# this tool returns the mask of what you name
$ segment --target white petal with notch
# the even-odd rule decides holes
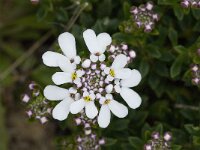
[[[74,58],[75,58],[76,54],[76,45],[74,36],[70,33],[66,32],[65,32],[61,34],[60,34],[58,38],[58,42],[61,49],[66,56],[71,59]]]
[[[70,96],[69,93],[69,91],[67,89],[61,88],[57,86],[53,85],[49,85],[45,87],[44,92],[44,96],[49,100],[62,100]]]
[[[52,112],[53,118],[61,121],[66,119],[68,117],[69,111],[69,110],[71,103],[73,103],[74,100],[73,99],[69,97],[70,98],[67,98],[62,101],[58,104],[56,105]]]
[[[121,90],[120,94],[122,97],[126,102],[129,106],[130,108],[134,109],[138,108],[141,104],[142,101],[140,96],[134,91],[131,89],[124,87],[122,87]]]

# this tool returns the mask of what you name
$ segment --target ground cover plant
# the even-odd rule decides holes
[[[200,145],[200,58],[200,0],[155,0],[151,1],[143,0],[65,0],[40,0],[20,1],[0,0],[0,127],[0,150],[47,150],[72,150],[76,149],[81,150],[143,150],[200,150]]]

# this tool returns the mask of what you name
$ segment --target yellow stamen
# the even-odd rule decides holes
[[[109,104],[111,100],[110,99],[106,99],[108,100],[105,100],[104,104]]]
[[[91,97],[89,96],[85,96],[83,99],[87,102],[91,101]]]
[[[110,69],[109,75],[110,74],[113,78],[115,75],[115,73],[113,69]]]
[[[75,80],[77,77],[77,73],[75,71],[74,74],[73,72],[71,76],[72,80]]]

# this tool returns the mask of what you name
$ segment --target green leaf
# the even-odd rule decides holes
[[[200,19],[200,10],[198,9],[192,9],[192,13],[194,17],[198,20]]]
[[[174,78],[180,74],[183,61],[183,58],[181,54],[180,57],[179,55],[173,63],[170,69],[170,75],[173,79]]]
[[[155,58],[160,58],[161,56],[161,52],[160,54],[159,48],[153,45],[147,47],[149,55]]]
[[[0,150],[7,150],[8,139],[6,130],[4,117],[5,113],[4,114],[5,110],[1,102],[1,99],[0,100],[0,133],[1,137],[0,144]],[[1,98],[1,94],[0,97]]]
[[[174,46],[174,50],[180,54],[185,53],[187,50],[184,46],[180,45],[176,45],[178,46]]]
[[[124,2],[123,5],[124,18],[127,19],[131,18],[130,17],[130,7],[131,7],[129,3],[128,2]]]
[[[181,150],[182,148],[182,146],[178,145],[172,145],[171,149],[172,147],[172,150]]]
[[[161,5],[172,5],[177,4],[177,0],[158,0],[158,4]]]
[[[110,127],[112,130],[120,131],[125,130],[128,128],[128,125],[130,121],[126,119],[119,119],[121,120],[117,120],[112,123]]]
[[[173,46],[177,45],[178,40],[178,36],[177,32],[174,28],[170,28],[169,31],[168,36]]]
[[[182,20],[184,16],[183,10],[184,9],[179,6],[181,5],[177,5],[173,7],[174,13],[178,20]]]
[[[131,144],[133,148],[137,150],[142,149],[143,149],[143,142],[140,138],[136,137],[129,137],[128,139],[130,144]]]
[[[200,146],[200,136],[199,138],[200,134],[199,136],[193,136],[193,144],[196,146]]]
[[[144,77],[148,74],[149,70],[149,63],[147,61],[143,60],[142,61],[140,64],[139,69],[142,75],[142,77]]]
[[[105,138],[105,140],[106,142],[104,146],[111,146],[115,144],[116,144],[117,140],[118,139],[109,138]]]

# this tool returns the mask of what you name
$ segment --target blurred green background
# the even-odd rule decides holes
[[[107,129],[97,129],[100,135],[108,138],[106,146],[102,149],[117,150],[142,150],[145,143],[149,140],[152,131],[158,131],[160,132],[169,131],[173,133],[172,149],[195,150],[200,150],[200,92],[198,86],[194,86],[191,82],[192,78],[191,67],[192,64],[200,64],[200,57],[197,53],[197,49],[200,48],[200,10],[195,8],[191,9],[185,9],[181,7],[179,0],[154,0],[155,10],[160,16],[159,22],[155,25],[155,29],[150,33],[145,33],[141,30],[134,29],[128,33],[124,32],[125,28],[133,24],[129,11],[132,5],[138,6],[148,1],[144,0],[139,1],[129,0],[42,0],[37,4],[27,0],[0,0],[0,150],[46,150],[57,149],[55,145],[55,137],[63,135],[71,137],[73,133],[77,131],[68,120],[60,126],[58,122],[52,120],[52,122],[41,126],[39,122],[28,122],[25,112],[25,107],[21,101],[21,94],[27,91],[27,86],[30,81],[34,81],[38,83],[43,87],[51,83],[51,76],[55,70],[44,66],[41,60],[42,54],[48,50],[58,50],[57,39],[58,35],[65,31],[69,31],[76,37],[78,53],[82,56],[86,56],[88,53],[82,37],[82,33],[85,29],[90,28],[94,29],[98,33],[103,32],[107,32],[111,35],[115,43],[125,42],[137,52],[137,57],[129,67],[141,70],[143,78],[141,84],[135,89],[143,98],[142,106],[136,110],[129,110],[129,114],[127,118],[123,119],[113,118],[110,125]]]

